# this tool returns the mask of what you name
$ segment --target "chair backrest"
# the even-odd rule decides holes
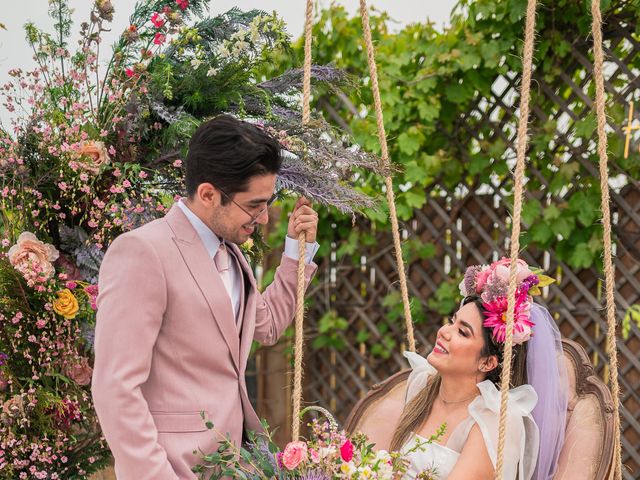
[[[574,341],[563,339],[563,343],[569,383],[569,397],[565,440],[560,456],[558,470],[553,480],[608,479],[612,473],[614,436],[613,401],[610,391],[595,373],[592,365],[583,347]]]
[[[613,400],[608,389],[595,373],[586,353],[579,344],[571,340],[563,339],[563,346],[569,381],[569,398],[565,442],[561,451],[559,465],[554,480],[604,480],[610,477],[613,458],[613,440],[614,436],[613,415]],[[371,391],[359,401],[351,412],[345,424],[347,432],[362,432],[368,435],[371,441],[380,449],[388,449],[395,428],[403,410],[406,385],[410,370],[404,370],[373,386]]]

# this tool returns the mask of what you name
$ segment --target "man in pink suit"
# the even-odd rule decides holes
[[[95,406],[105,436],[113,453],[118,480],[163,480],[194,479],[191,467],[199,461],[193,450],[215,451],[218,439],[206,428],[199,412],[204,412],[218,431],[240,444],[244,429],[259,430],[259,420],[249,401],[245,381],[245,371],[252,340],[273,345],[294,317],[296,302],[297,237],[300,232],[307,233],[306,278],[308,284],[317,267],[311,262],[316,250],[317,215],[305,199],[300,199],[290,217],[284,255],[273,282],[262,294],[258,291],[253,273],[237,246],[247,240],[258,224],[266,224],[282,156],[279,144],[262,130],[229,116],[220,116],[202,125],[191,138],[186,164],[187,197],[174,204],[166,216],[118,237],[108,249],[100,270],[94,370],[92,388]]]

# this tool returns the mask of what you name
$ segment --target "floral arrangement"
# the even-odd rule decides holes
[[[0,478],[82,479],[102,467],[109,457],[93,411],[89,388],[91,373],[97,275],[105,250],[116,236],[163,215],[184,190],[182,165],[189,139],[200,123],[220,113],[229,113],[253,122],[272,133],[289,152],[278,185],[345,212],[372,205],[372,200],[348,187],[356,166],[376,170],[376,160],[352,147],[346,138],[317,119],[302,129],[298,105],[301,71],[294,70],[264,82],[260,71],[275,53],[288,48],[289,38],[279,17],[259,11],[243,12],[236,9],[215,17],[207,17],[207,0],[152,0],[139,2],[105,62],[101,37],[114,16],[111,0],[95,0],[88,21],[80,25],[80,39],[75,51],[69,41],[73,24],[67,0],[49,0],[49,11],[55,22],[55,32],[47,33],[30,24],[25,27],[36,67],[33,71],[10,70],[10,81],[0,87],[0,99],[13,116],[9,125],[0,126],[0,375]],[[329,67],[313,66],[314,83],[348,83],[346,75]],[[262,244],[258,237],[254,246],[244,246],[248,255],[256,254]]]
[[[0,281],[3,294],[0,298],[0,394],[1,403],[0,424],[0,477],[5,478],[46,478],[57,479],[76,478],[105,465],[109,454],[100,436],[88,389],[92,372],[90,364],[91,346],[83,328],[88,318],[93,318],[96,307],[97,286],[86,282],[73,280],[65,273],[56,274],[53,262],[59,259],[59,252],[54,246],[41,241],[32,233],[24,232],[0,261]]]
[[[500,343],[504,343],[506,336],[506,321],[508,297],[508,288],[511,260],[506,257],[489,265],[473,266],[468,267],[459,286],[460,292],[463,297],[478,296],[482,299],[485,315],[484,326],[493,329],[493,338]],[[518,259],[516,267],[516,297],[514,319],[513,344],[517,345],[525,342],[531,337],[533,324],[530,319],[530,312],[532,297],[541,294],[541,288],[552,284],[555,280],[542,274],[542,270],[531,268],[525,261]]]
[[[384,450],[374,450],[374,446],[363,433],[358,433],[350,436],[344,431],[339,429],[335,421],[328,411],[320,407],[309,407],[301,413],[311,410],[318,410],[328,417],[327,421],[314,420],[309,424],[311,435],[309,440],[290,441],[281,451],[273,441],[267,424],[263,422],[264,432],[259,433],[251,432],[247,443],[241,447],[236,447],[229,439],[222,441],[217,452],[210,454],[200,452],[203,462],[192,469],[203,480],[216,480],[225,477],[259,480],[335,480],[341,479],[366,480],[370,479],[387,480],[400,479],[409,466],[408,455],[422,449],[428,444],[438,440],[445,433],[444,423],[436,433],[428,439],[417,442],[411,449],[401,452],[388,452]],[[435,470],[420,473],[422,480],[434,479]],[[207,422],[207,427],[211,430],[216,430],[211,422]]]

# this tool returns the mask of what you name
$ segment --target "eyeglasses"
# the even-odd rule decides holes
[[[258,220],[272,205],[278,198],[278,194],[274,193],[267,201],[266,206],[256,213],[252,213],[246,209],[238,203],[230,196],[227,193],[220,189],[218,189],[224,196],[239,208],[251,218],[251,222],[247,226],[252,226],[256,224]]]

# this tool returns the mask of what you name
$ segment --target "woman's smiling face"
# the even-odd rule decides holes
[[[454,315],[449,323],[443,326],[438,330],[436,342],[432,352],[427,356],[431,365],[438,370],[441,375],[470,376],[477,376],[482,359],[482,352],[485,346],[482,323],[483,318],[475,303],[471,302],[461,307]]]

